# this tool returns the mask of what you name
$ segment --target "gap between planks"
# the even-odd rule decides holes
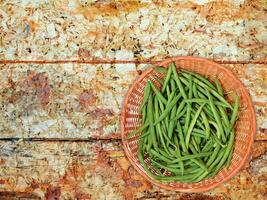
[[[156,64],[162,62],[162,60],[145,59],[143,60],[107,60],[103,59],[101,60],[0,60],[0,64],[64,64],[68,63],[85,64],[113,64],[118,63],[122,64],[125,63],[144,64]],[[227,61],[223,60],[209,59],[210,60],[216,62],[220,64],[267,64],[267,59],[261,60],[240,61]]]
[[[0,138],[0,141],[17,141],[34,142],[38,142],[42,141],[46,142],[91,142],[91,143],[99,141],[106,142],[120,142],[123,140],[119,137],[113,138],[99,138],[95,137],[85,138],[22,138],[14,137],[10,137],[8,138]],[[256,136],[255,141],[256,142],[267,142],[267,137],[263,137],[257,138]]]
[[[120,142],[121,140],[121,138],[87,138],[23,138],[11,137],[9,138],[0,138],[0,141],[19,141],[34,142],[38,142],[42,141],[47,142],[91,142],[91,143],[99,141],[108,142]]]

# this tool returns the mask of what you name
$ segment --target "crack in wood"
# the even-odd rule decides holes
[[[23,138],[11,137],[9,138],[0,138],[0,141],[19,141],[34,142],[38,142],[42,141],[49,142],[91,142],[91,143],[99,141],[117,142],[119,142],[122,140],[119,138],[97,138],[93,137],[87,138]]]

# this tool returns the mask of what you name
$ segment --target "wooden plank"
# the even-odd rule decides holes
[[[149,66],[148,64],[101,64],[97,65],[81,64],[55,64],[47,65],[25,64],[6,64],[0,66],[0,107],[2,112],[0,114],[0,124],[1,138],[38,138],[78,139],[98,138],[101,139],[120,138],[120,115],[123,99],[128,89],[132,83],[139,75],[143,69]],[[238,76],[248,89],[254,101],[257,115],[257,123],[258,130],[256,139],[261,140],[266,140],[267,116],[267,94],[266,87],[267,65],[245,64],[226,64],[225,67],[229,68]]]
[[[33,142],[13,141],[0,141],[0,193],[1,199],[15,199],[19,197],[27,199],[52,199],[56,197],[59,199],[151,199],[197,199],[201,198],[208,199],[263,199],[265,194],[264,190],[267,183],[266,175],[267,149],[267,142],[256,142],[254,145],[254,151],[252,155],[252,159],[238,175],[226,183],[211,191],[201,194],[187,194],[168,191],[164,190],[152,185],[138,174],[130,164],[123,151],[120,142],[99,141],[89,142],[49,142],[37,141]]]
[[[88,3],[76,0],[67,1],[63,0],[55,2],[50,0],[45,2],[23,1],[0,2],[1,25],[0,38],[0,59],[8,59],[49,60],[54,59],[115,58],[126,57],[130,59],[136,59],[153,58],[160,59],[171,56],[184,55],[191,55],[219,59],[246,61],[251,60],[266,60],[266,37],[267,30],[266,25],[266,1],[199,1],[195,0],[190,2],[186,0],[178,1],[146,1],[142,3],[136,0],[128,1],[121,0],[117,1],[112,1]]]

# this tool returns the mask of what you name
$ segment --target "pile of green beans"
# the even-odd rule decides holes
[[[225,166],[229,167],[230,162],[232,157],[234,141],[234,126],[238,117],[239,97],[235,95],[235,101],[233,106],[225,99],[223,90],[218,79],[215,79],[214,83],[201,75],[190,71],[182,70],[177,71],[175,64],[171,63],[169,68],[157,67],[153,68],[159,73],[164,73],[165,79],[157,79],[158,83],[162,87],[156,87],[155,82],[148,80],[145,85],[143,102],[140,107],[140,111],[142,118],[142,125],[137,129],[128,135],[127,140],[137,134],[139,135],[138,151],[138,159],[148,174],[155,179],[164,182],[198,182],[206,178],[213,177]],[[143,159],[147,156],[149,157],[151,167]]]

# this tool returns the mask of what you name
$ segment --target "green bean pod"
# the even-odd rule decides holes
[[[186,135],[186,141],[185,139],[186,143],[187,148],[189,145],[189,144],[191,133],[197,120],[197,119],[199,116],[201,112],[203,107],[205,104],[202,104],[198,110],[197,111],[195,115],[194,116],[194,117],[191,122],[187,132]]]
[[[170,66],[169,66],[166,77],[165,78],[162,88],[161,92],[162,90],[162,94],[165,90],[170,80],[172,74],[172,70]]]
[[[153,90],[158,97],[161,102],[166,105],[167,104],[167,100],[166,99],[161,93],[155,85],[151,82],[150,83],[150,84]]]

